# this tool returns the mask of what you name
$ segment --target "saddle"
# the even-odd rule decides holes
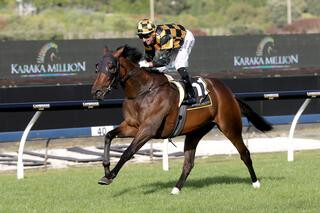
[[[211,101],[209,95],[208,97],[208,93],[207,86],[205,81],[202,77],[198,76],[194,76],[196,77],[191,77],[191,82],[195,93],[196,103],[192,105],[191,105],[187,108],[192,108],[201,107],[207,105],[211,105]],[[176,86],[179,92],[179,107],[181,106],[186,95],[184,82],[178,79],[174,79],[171,75],[165,74],[165,75],[170,83]]]
[[[192,105],[186,105],[182,104],[184,99],[186,95],[184,84],[183,82],[175,79],[171,76],[167,74],[165,74],[168,80],[172,85],[176,86],[179,92],[179,114],[178,114],[174,130],[169,138],[171,138],[179,135],[181,132],[184,126],[186,118],[187,111],[190,110],[195,110],[198,108],[208,107],[212,105],[211,99],[208,92],[207,87],[205,80],[201,77],[200,76],[196,76],[191,78],[191,82],[195,93],[196,103]]]

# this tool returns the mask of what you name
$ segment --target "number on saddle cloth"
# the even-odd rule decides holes
[[[209,96],[208,95],[207,86],[205,81],[202,77],[198,76],[194,77],[192,77],[191,80],[192,85],[195,92],[196,101],[198,102],[192,106],[202,105],[206,105],[211,104],[211,101]],[[177,87],[180,93],[180,101],[179,106],[180,106],[184,98],[185,90],[184,83],[178,79],[173,78],[173,76],[166,74],[165,75],[170,83],[174,83]]]
[[[194,77],[192,77],[191,80],[192,86],[195,92],[196,96],[197,103],[195,103],[199,105],[203,105],[210,104],[211,103],[210,98],[208,95],[207,86],[205,81],[202,77],[198,76]]]

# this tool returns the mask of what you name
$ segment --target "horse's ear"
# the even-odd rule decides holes
[[[121,56],[125,48],[126,47],[124,47],[117,49],[114,53],[113,51],[113,56],[117,58]]]
[[[106,45],[104,48],[104,54],[107,54],[109,51],[109,49]]]

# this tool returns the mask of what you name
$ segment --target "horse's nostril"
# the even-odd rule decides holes
[[[104,94],[103,93],[101,90],[97,90],[94,95],[94,98],[97,99],[103,99]]]
[[[95,94],[97,97],[101,96],[102,95],[102,91],[101,90],[97,90]]]

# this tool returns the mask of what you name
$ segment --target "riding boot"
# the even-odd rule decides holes
[[[191,105],[196,103],[195,93],[192,86],[190,78],[186,69],[187,68],[182,67],[177,70],[181,76],[181,77],[185,84],[185,87],[187,95],[186,100],[183,101],[183,103],[187,105]]]

